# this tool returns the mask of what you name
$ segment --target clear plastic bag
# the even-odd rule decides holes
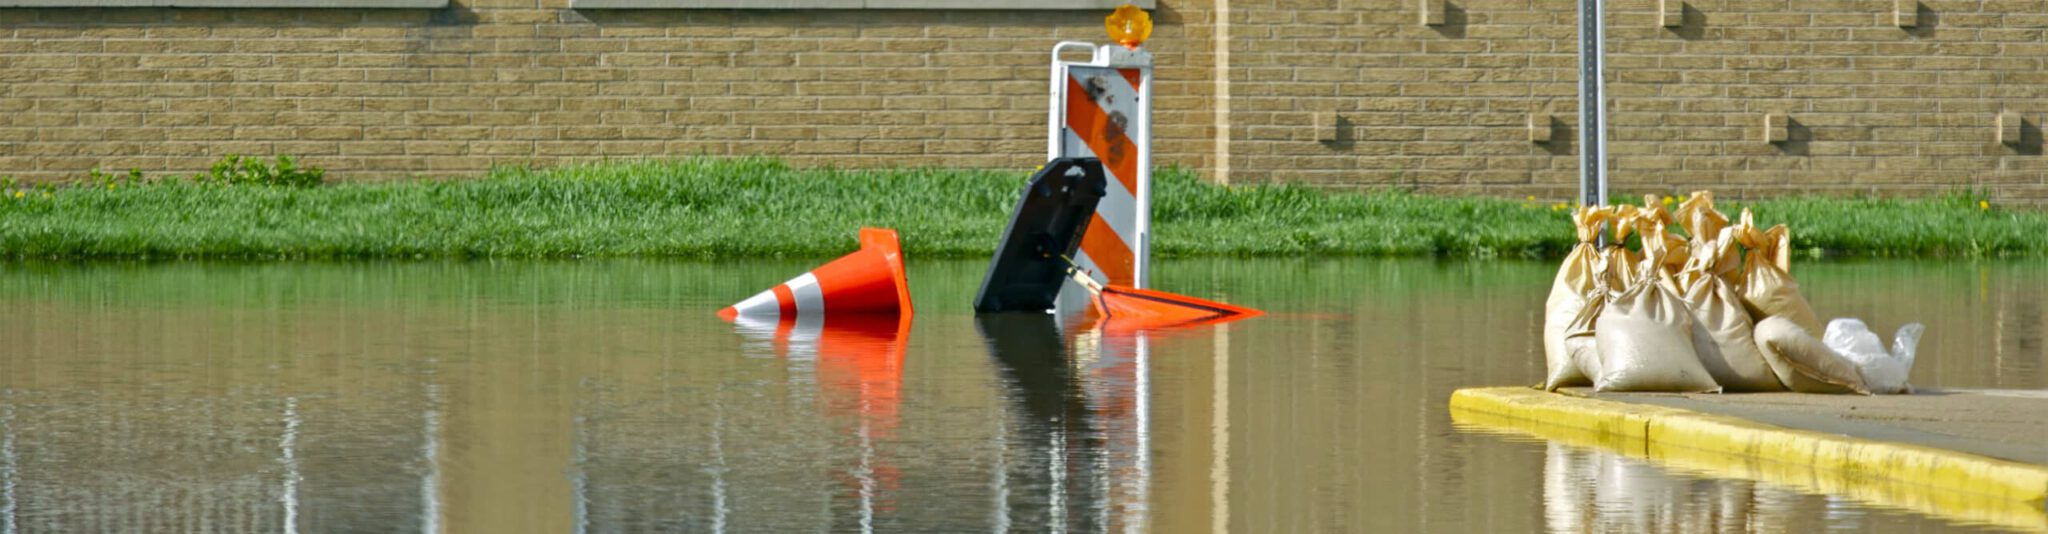
[[[1911,393],[1908,376],[1915,361],[1918,343],[1925,330],[1924,324],[1912,323],[1901,327],[1895,335],[1892,347],[1888,352],[1879,337],[1859,319],[1841,318],[1830,322],[1822,339],[1823,344],[1856,366],[1868,390],[1877,394],[1896,394]]]

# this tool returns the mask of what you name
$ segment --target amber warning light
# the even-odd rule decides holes
[[[1136,50],[1148,39],[1152,29],[1152,23],[1148,13],[1135,6],[1126,4],[1117,9],[1104,20],[1110,38],[1129,49]]]

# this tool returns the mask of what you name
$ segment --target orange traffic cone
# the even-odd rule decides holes
[[[1227,322],[1263,315],[1261,311],[1173,293],[1115,285],[1107,285],[1095,294],[1090,310],[1101,315],[1110,329],[1149,330],[1188,327]]]
[[[1098,282],[1074,266],[1069,271],[1070,278],[1091,294],[1089,314],[1099,318],[1105,329],[1129,332],[1178,328],[1222,323],[1263,315],[1262,311],[1173,293]]]
[[[863,228],[860,232],[861,249],[721,310],[718,316],[730,322],[741,316],[787,319],[826,313],[877,313],[911,315],[913,311],[903,266],[899,238],[894,230],[881,228]]]

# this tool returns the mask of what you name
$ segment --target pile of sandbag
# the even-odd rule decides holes
[[[1889,352],[1859,319],[1837,319],[1818,339],[1819,321],[1790,274],[1789,230],[1783,225],[1759,230],[1746,209],[1735,223],[1713,208],[1711,192],[1695,192],[1673,212],[1649,195],[1641,205],[1582,207],[1571,213],[1579,241],[1560,268],[1547,301],[1543,340],[1547,372],[1545,389],[1589,385],[1600,391],[1716,392],[1721,391],[1791,391],[1821,393],[1903,393],[1923,326],[1912,323],[1900,329]],[[1624,245],[1633,234],[1641,244],[1635,250]]]

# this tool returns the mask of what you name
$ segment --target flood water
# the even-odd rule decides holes
[[[0,532],[145,531],[832,531],[1485,532],[1648,530],[1713,531],[1925,531],[1997,527],[1807,487],[1651,463],[1600,449],[1453,424],[1446,399],[1459,386],[1533,384],[1542,378],[1541,311],[1554,263],[1396,260],[1182,260],[1161,262],[1153,277],[1159,288],[1265,309],[1269,315],[1231,324],[1138,334],[1026,315],[977,320],[967,309],[984,263],[910,260],[917,314],[912,322],[834,320],[820,325],[728,325],[714,311],[809,268],[815,261],[0,264]],[[1907,320],[1930,324],[1913,382],[1921,387],[2048,388],[2048,268],[2037,262],[1800,263],[1794,271],[1822,316],[1860,316],[1885,335]]]

